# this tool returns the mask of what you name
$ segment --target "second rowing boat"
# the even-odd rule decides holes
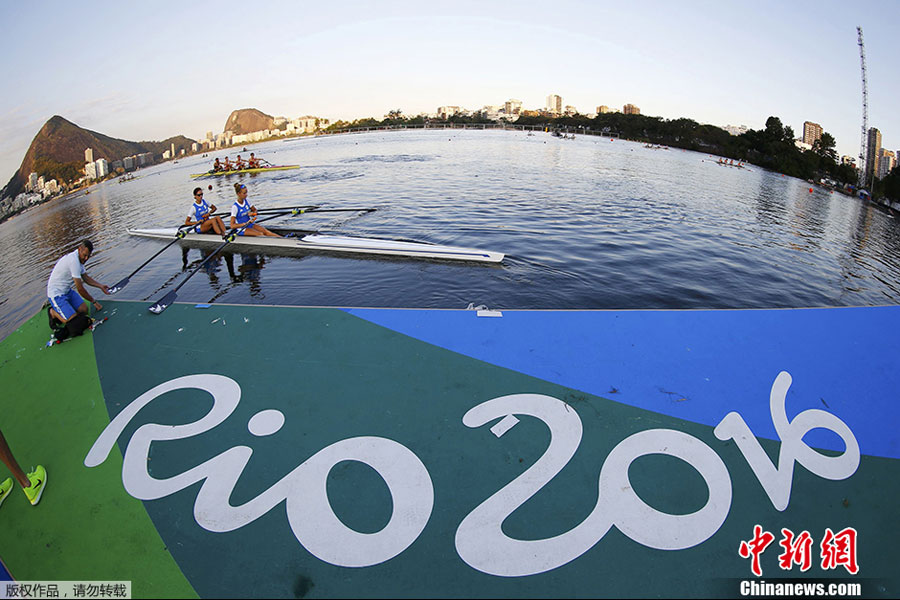
[[[255,173],[295,169],[300,168],[300,165],[283,165],[281,166],[276,166],[260,167],[245,169],[221,171],[210,171],[203,173],[189,175],[193,178],[207,177],[229,175],[236,174]]]

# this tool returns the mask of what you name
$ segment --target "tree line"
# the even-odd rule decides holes
[[[835,148],[835,138],[826,131],[810,150],[803,150],[794,145],[795,133],[790,126],[784,126],[779,117],[769,116],[764,129],[748,131],[739,135],[733,135],[718,126],[699,123],[689,118],[667,119],[660,117],[613,112],[594,115],[578,115],[553,117],[541,116],[519,116],[514,124],[558,128],[582,128],[596,132],[609,132],[630,140],[687,149],[754,164],[767,169],[806,180],[826,178],[845,184],[857,185],[858,177],[856,167],[840,163]],[[380,120],[372,117],[350,121],[337,121],[328,126],[329,131],[355,127],[373,127],[397,125],[423,125],[429,120],[421,116],[405,118],[397,108]],[[883,194],[900,199],[900,172],[897,185],[887,178],[876,183],[873,195]],[[476,114],[468,116],[455,115],[442,122],[474,124],[495,122],[481,115]]]

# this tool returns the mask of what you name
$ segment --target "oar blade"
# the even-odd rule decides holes
[[[161,299],[147,309],[154,314],[160,314],[173,303],[176,298],[177,294],[175,290],[172,290]]]
[[[113,294],[119,291],[123,288],[128,284],[130,280],[130,276],[123,279],[107,289],[109,294]]]

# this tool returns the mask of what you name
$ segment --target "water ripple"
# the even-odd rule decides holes
[[[300,228],[482,248],[505,252],[508,258],[498,267],[407,260],[306,254],[293,257],[239,254],[217,258],[179,290],[179,300],[299,305],[464,308],[470,303],[497,308],[758,308],[886,304],[900,300],[900,228],[884,210],[788,177],[755,168],[742,170],[720,167],[708,155],[674,149],[663,152],[620,140],[586,137],[570,140],[502,131],[412,131],[312,138],[255,145],[254,153],[276,164],[300,164],[299,170],[192,181],[187,175],[207,169],[210,159],[192,157],[143,170],[140,178],[123,185],[111,182],[95,186],[90,194],[49,202],[0,225],[0,336],[5,336],[41,306],[51,266],[81,239],[91,237],[97,247],[87,272],[108,284],[121,279],[162,246],[160,242],[128,236],[125,227],[178,225],[183,222],[194,186],[201,185],[220,210],[227,210],[234,199],[233,183],[239,181],[249,187],[251,201],[259,207],[310,204],[334,207],[377,207],[376,212],[311,214],[282,221]],[[120,295],[126,299],[154,299],[184,278],[182,253],[175,246],[143,269]],[[198,264],[203,254],[190,249],[186,264]]]

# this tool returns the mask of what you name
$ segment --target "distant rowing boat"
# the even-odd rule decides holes
[[[285,165],[281,166],[277,166],[261,167],[245,169],[222,171],[210,171],[203,173],[189,175],[194,178],[229,175],[235,174],[254,173],[295,169],[300,168],[299,165]]]
[[[281,238],[257,236],[238,236],[230,244],[235,250],[246,249],[255,251],[292,254],[311,251],[320,252],[397,256],[411,258],[497,263],[501,262],[505,255],[501,253],[477,249],[384,239],[328,235],[313,231],[269,228],[274,232],[285,235],[292,234],[292,237]],[[128,234],[170,241],[176,238],[177,228],[158,228],[156,229],[128,229]],[[189,233],[180,241],[187,245],[201,246],[218,245],[223,242],[220,235]]]

